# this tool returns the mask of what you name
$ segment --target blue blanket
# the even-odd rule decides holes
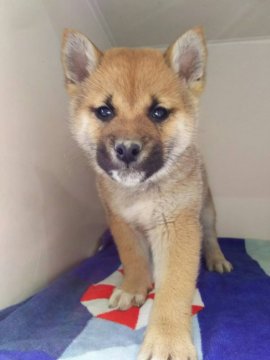
[[[117,270],[120,264],[116,250],[109,233],[105,233],[103,240],[103,249],[94,256],[82,262],[79,266],[62,276],[47,288],[20,304],[9,308],[0,312],[0,360],[80,360],[135,359],[145,331],[145,326],[133,328],[113,319],[109,320],[97,315],[93,306],[92,314],[83,302],[85,294],[93,300],[93,294],[89,289],[89,285],[101,282]],[[198,280],[198,286],[205,308],[193,317],[193,337],[200,359],[211,360],[255,360],[270,360],[270,242],[235,239],[220,239],[221,246],[226,256],[234,264],[234,272],[223,275],[207,272],[203,263]],[[108,289],[102,286],[97,288],[102,297]]]

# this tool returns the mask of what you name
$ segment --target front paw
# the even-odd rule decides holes
[[[109,307],[121,310],[126,310],[133,306],[139,306],[143,305],[146,299],[146,293],[130,293],[120,288],[115,288],[110,298],[109,303]]]
[[[138,360],[197,360],[197,357],[195,348],[191,341],[189,334],[183,334],[182,337],[178,330],[170,333],[170,334],[154,329],[152,329],[147,333],[141,349],[138,356]]]
[[[126,310],[133,306],[139,307],[143,305],[146,299],[148,292],[151,288],[150,278],[146,277],[141,277],[133,279],[125,278],[123,283],[120,288],[115,288],[110,298],[109,303],[109,307],[114,308],[121,310]]]

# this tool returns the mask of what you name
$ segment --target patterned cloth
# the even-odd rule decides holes
[[[123,278],[123,270],[121,267],[99,283],[91,285],[83,295],[81,299],[82,304],[85,305],[89,312],[94,316],[124,325],[134,330],[146,327],[148,323],[149,318],[155,295],[155,291],[154,287],[149,293],[144,304],[139,308],[134,306],[124,312],[116,309],[111,309],[109,306],[109,300],[112,294],[113,290],[121,285]],[[199,290],[196,289],[191,310],[193,316],[203,309],[204,305],[201,298]]]
[[[149,305],[143,310],[144,315],[140,315],[140,310],[133,316],[128,315],[128,311],[111,318],[99,315],[109,312],[106,299],[113,290],[104,289],[97,295],[95,286],[115,286],[115,277],[122,278],[119,271],[120,262],[110,234],[106,233],[104,237],[104,247],[95,256],[84,261],[77,267],[61,277],[48,287],[24,302],[0,312],[0,360],[122,360],[135,360],[144,335]],[[204,302],[205,308],[193,317],[193,337],[200,359],[211,360],[265,360],[270,358],[270,243],[256,240],[220,239],[221,246],[226,256],[234,264],[234,272],[223,275],[207,272],[203,263],[198,280],[198,291],[194,306],[202,307]],[[150,293],[148,304],[152,304],[153,297]]]

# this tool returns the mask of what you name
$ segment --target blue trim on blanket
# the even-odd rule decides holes
[[[222,275],[208,272],[203,268],[198,281],[199,288],[205,305],[204,311],[200,312],[198,316],[202,335],[202,344],[204,360],[216,359],[221,360],[253,360],[255,359],[266,360],[270,359],[270,278],[265,274],[256,261],[255,261],[246,253],[244,240],[230,239],[221,239],[220,243],[225,255],[234,264],[234,269],[232,273]]]

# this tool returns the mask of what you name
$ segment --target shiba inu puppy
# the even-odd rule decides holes
[[[154,280],[156,288],[156,295],[150,321],[138,359],[143,360],[169,360],[196,359],[196,352],[191,339],[191,305],[197,277],[201,249],[202,247],[208,269],[223,272],[231,271],[232,266],[224,257],[217,242],[215,226],[215,212],[204,168],[196,142],[199,97],[204,87],[207,52],[202,29],[196,28],[185,33],[163,53],[153,49],[138,49],[114,48],[103,53],[83,35],[73,30],[66,30],[63,37],[62,58],[67,91],[70,97],[71,129],[78,142],[87,154],[97,174],[97,187],[104,206],[109,226],[115,240],[124,269],[125,278],[121,288],[114,290],[110,300],[110,306],[124,310],[133,305],[142,306]]]

